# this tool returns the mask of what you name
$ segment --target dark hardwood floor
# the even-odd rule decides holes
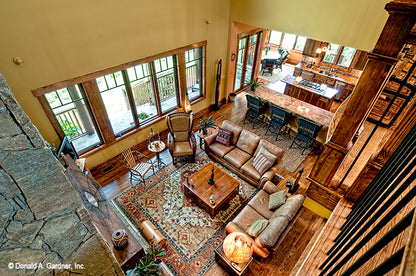
[[[292,228],[281,244],[273,254],[263,261],[254,260],[249,269],[247,275],[289,275],[304,251],[311,242],[313,242],[317,235],[322,229],[326,220],[302,206],[300,215],[297,219]],[[227,119],[235,122],[242,121],[245,115],[246,107],[245,92],[238,94],[235,102],[231,102],[221,106],[220,111],[214,111],[204,110],[194,115],[194,126],[197,126],[197,118],[201,116],[212,116],[219,126],[223,120]],[[120,173],[116,177],[106,178],[105,175],[100,177],[99,183],[105,183],[102,190],[107,199],[111,199],[132,186],[129,181],[129,173],[124,169],[119,167]],[[297,193],[305,193],[308,183],[305,179],[311,170],[314,163],[317,157],[317,153],[315,150],[307,157],[299,167],[304,167],[305,171],[300,179],[301,187]],[[204,275],[227,275],[221,267],[215,263]],[[286,179],[294,179],[298,170],[292,173],[280,168],[278,173]],[[140,152],[154,158],[154,154],[147,150],[147,143],[142,143],[137,146]],[[159,155],[165,163],[171,163],[170,153],[166,150]],[[162,140],[166,142],[166,133],[163,133]],[[284,188],[284,182],[278,186]],[[200,138],[197,138],[198,143]]]

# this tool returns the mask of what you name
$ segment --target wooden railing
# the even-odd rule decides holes
[[[68,136],[71,138],[75,138],[85,134],[85,129],[82,124],[80,117],[76,108],[71,108],[73,109],[66,110],[56,114],[56,117],[60,125],[66,136]]]
[[[152,97],[152,88],[150,80],[148,80],[139,83],[132,87],[135,103],[138,106],[147,103],[154,104],[154,101]],[[160,77],[157,80],[160,100],[166,99],[175,94],[176,89],[175,86],[175,80],[174,73],[170,73]],[[193,65],[186,68],[187,89],[193,87],[197,82],[196,70],[197,65]]]

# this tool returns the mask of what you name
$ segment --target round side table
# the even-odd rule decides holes
[[[152,141],[148,146],[148,150],[152,152],[156,153],[156,159],[157,163],[156,165],[158,169],[160,169],[166,165],[160,158],[160,154],[166,147],[165,143],[162,141]]]
[[[206,135],[203,134],[202,131],[198,131],[197,135],[199,138],[200,145],[200,149],[204,149],[202,147],[204,139],[203,141],[203,139],[208,136],[211,135],[211,131],[209,130],[208,130]],[[205,149],[205,144],[204,147]]]

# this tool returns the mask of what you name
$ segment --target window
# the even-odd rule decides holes
[[[330,63],[335,63],[335,60],[338,54],[339,48],[340,50],[340,45],[333,44],[329,43],[327,48],[328,48],[324,56],[323,61]]]
[[[58,123],[65,135],[69,137],[74,146],[76,151],[80,152],[95,146],[96,145],[101,144],[101,140],[96,130],[95,123],[92,116],[90,115],[90,111],[84,99],[82,91],[78,85],[73,85],[75,86],[68,87],[44,94],[44,96]]]
[[[296,39],[296,35],[292,34],[285,33],[283,37],[282,45],[281,46],[286,49],[293,49]]]
[[[186,82],[188,95],[190,101],[199,97],[202,96],[202,92],[201,88],[202,84],[202,78],[204,67],[201,65],[204,64],[204,47],[200,47],[198,48],[189,50],[185,52],[186,74]]]
[[[136,109],[139,122],[142,122],[153,118],[158,115],[157,113],[156,102],[154,94],[154,90],[152,82],[150,66],[149,63],[144,63],[127,69],[127,74],[130,84]]]
[[[342,46],[330,43],[328,45],[328,49],[325,54],[323,60],[325,62],[326,62],[339,65],[339,66],[348,67],[350,66],[356,52],[356,49],[349,47]]]
[[[339,58],[337,64],[338,65],[345,67],[349,67],[350,66],[354,56],[356,52],[356,49],[349,47],[343,47],[343,49]]]
[[[124,83],[124,79],[121,71],[120,71],[97,78],[96,80],[104,105],[112,127],[113,131],[115,135],[119,135],[129,129],[135,126],[135,123],[129,101],[129,97],[127,93],[126,87]]]
[[[294,49],[296,50],[303,51],[307,38],[306,37],[298,36],[297,35],[296,43]]]
[[[187,92],[189,92],[189,98],[195,100],[205,95],[205,58],[206,42],[204,41],[174,50],[165,55],[161,54],[115,67],[76,78],[79,83],[69,87],[63,87],[76,79],[71,79],[31,91],[40,101],[60,138],[68,136],[73,143],[77,153],[81,154],[98,145],[112,144],[120,137],[147,124],[169,112],[184,107]],[[177,76],[186,76],[186,86],[182,89]],[[187,65],[180,68],[179,63]],[[65,88],[56,90],[56,86]]]
[[[270,34],[269,43],[272,44],[280,45],[281,44],[282,32],[280,32],[272,30]]]

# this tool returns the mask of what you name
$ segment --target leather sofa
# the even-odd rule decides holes
[[[269,199],[269,195],[279,191],[276,185],[269,181],[267,181],[264,186],[249,202],[243,209],[226,227],[227,234],[234,232],[239,232],[246,236],[253,244],[253,250],[254,254],[262,258],[266,258],[271,252],[275,250],[291,228],[291,224],[295,222],[294,218],[298,216],[300,210],[306,197],[300,194],[289,196],[284,204],[272,212],[268,209]],[[252,223],[258,220],[263,220],[265,219],[269,221],[268,226],[255,238],[249,236],[246,231]]]
[[[234,172],[240,177],[249,183],[261,189],[266,181],[271,180],[277,172],[278,165],[282,159],[284,153],[282,149],[253,133],[228,120],[224,120],[221,127],[233,133],[231,140],[230,146],[226,146],[220,143],[216,142],[216,133],[209,136],[204,139],[206,153],[209,157],[222,164]],[[254,158],[261,147],[262,147],[277,157],[275,162],[262,176],[252,165]]]

